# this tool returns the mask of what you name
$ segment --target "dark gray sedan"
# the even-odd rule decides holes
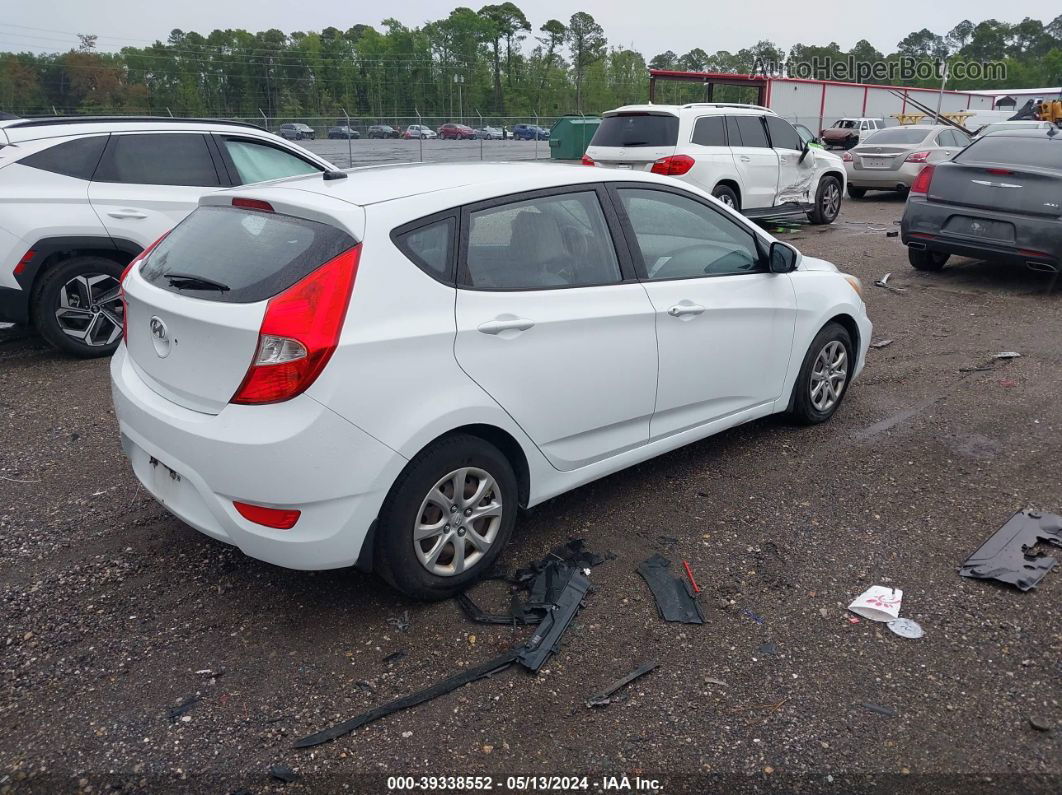
[[[925,166],[912,185],[901,224],[901,240],[908,248],[910,265],[919,270],[941,270],[951,254],[991,260],[1001,260],[1055,275],[1062,266],[1062,131],[1058,127],[1045,130],[1015,130],[989,134],[976,140],[952,160]]]

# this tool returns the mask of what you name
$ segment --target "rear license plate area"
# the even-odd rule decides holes
[[[182,477],[177,471],[152,456],[148,460],[152,490],[155,495],[163,502],[174,499],[180,492],[182,488]]]
[[[985,239],[1003,242],[1015,242],[1015,231],[1013,223],[1001,221],[957,215],[949,218],[945,224],[942,231],[952,234],[981,239]]]
[[[891,167],[892,163],[892,158],[871,157],[862,157],[862,165],[864,168],[879,169],[887,169]]]

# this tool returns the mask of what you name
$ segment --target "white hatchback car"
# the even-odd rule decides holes
[[[183,521],[264,561],[296,569],[371,567],[405,594],[428,599],[453,595],[489,568],[512,531],[518,507],[530,506],[631,465],[755,418],[783,411],[808,424],[829,419],[863,365],[872,330],[857,281],[827,262],[802,256],[696,188],[647,174],[530,164],[392,165],[352,171],[349,179],[306,177],[206,195],[195,212],[131,265],[123,280],[127,334],[110,367],[123,447],[144,487]]]
[[[698,187],[751,218],[807,217],[815,224],[831,224],[839,213],[846,177],[841,158],[820,148],[807,145],[791,123],[762,106],[713,103],[698,103],[681,106],[645,105],[627,106],[605,113],[584,157],[583,164],[621,170],[644,171],[675,177]]]

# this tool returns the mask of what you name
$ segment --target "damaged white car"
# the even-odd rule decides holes
[[[841,157],[805,144],[792,124],[763,106],[719,103],[697,103],[680,106],[646,105],[626,106],[606,113],[583,159],[583,165],[644,171],[675,177],[710,192],[718,200],[752,218],[781,218],[806,215],[814,224],[832,224],[839,212],[847,178]]]

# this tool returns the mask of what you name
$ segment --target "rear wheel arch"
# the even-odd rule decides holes
[[[32,248],[37,254],[23,284],[23,288],[30,292],[30,318],[32,323],[34,307],[44,275],[61,263],[76,257],[99,257],[111,260],[124,267],[141,251],[142,247],[131,241],[106,237],[73,237],[69,238],[48,238],[38,241]]]
[[[448,437],[459,435],[468,435],[477,437],[497,448],[508,460],[516,475],[518,487],[518,500],[521,507],[527,507],[530,495],[530,468],[526,455],[517,439],[505,430],[495,425],[483,424],[469,424],[456,427],[433,439],[409,460],[414,460],[420,453]]]

